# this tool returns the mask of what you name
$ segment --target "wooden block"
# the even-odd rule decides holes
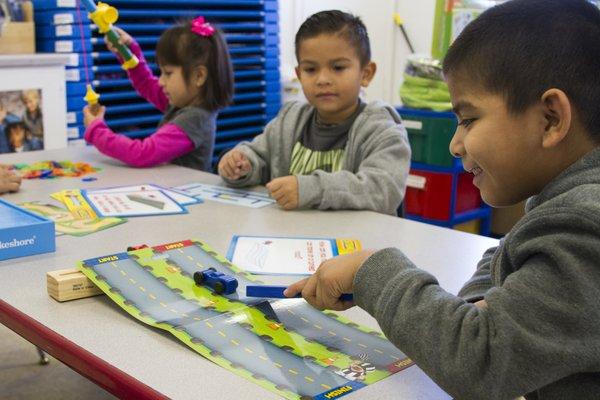
[[[35,53],[35,26],[33,22],[9,22],[0,26],[0,54],[31,54]]]
[[[101,290],[79,270],[73,268],[47,272],[47,290],[49,295],[60,302],[103,294]]]

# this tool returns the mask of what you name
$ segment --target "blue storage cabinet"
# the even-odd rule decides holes
[[[280,81],[278,5],[276,0],[113,0],[107,2],[119,10],[119,19],[116,25],[130,33],[139,43],[146,59],[157,77],[159,73],[155,60],[155,47],[160,34],[179,20],[203,15],[209,22],[215,24],[224,32],[230,51],[234,68],[235,88],[234,104],[220,112],[217,122],[217,135],[213,163],[220,153],[231,148],[241,141],[251,139],[262,131],[267,122],[277,114],[281,105]],[[87,18],[87,13],[83,8],[78,13],[75,0],[34,0],[38,51],[68,53],[72,55],[66,76],[67,88],[68,133],[70,139],[82,139],[84,130],[81,110],[85,103],[82,98],[85,93],[85,65],[87,61],[89,79],[100,96],[100,102],[107,107],[106,121],[113,130],[131,137],[143,137],[155,131],[158,122],[162,115],[136,93],[114,55],[108,51],[101,36]]]

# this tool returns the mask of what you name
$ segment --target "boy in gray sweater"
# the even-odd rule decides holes
[[[229,185],[237,187],[265,184],[271,195],[284,209],[308,208],[329,209],[365,209],[395,215],[405,193],[405,185],[410,163],[410,150],[406,132],[396,111],[391,107],[380,102],[362,103],[359,98],[360,88],[368,86],[376,71],[376,66],[370,59],[370,46],[366,28],[359,18],[340,11],[324,11],[309,17],[301,26],[296,36],[296,55],[299,63],[296,72],[309,103],[292,102],[285,105],[274,120],[251,142],[243,142],[223,156],[218,165],[219,174]]]
[[[450,48],[443,65],[459,125],[449,149],[474,176],[474,182],[486,202],[494,206],[506,206],[529,198],[526,213],[497,247],[486,252],[474,276],[456,296],[444,291],[433,276],[414,265],[399,249],[389,248],[375,252],[367,251],[332,259],[322,264],[315,275],[288,288],[285,295],[301,294],[317,308],[344,309],[353,305],[339,300],[340,294],[354,292],[354,301],[377,319],[386,336],[452,396],[458,399],[513,399],[523,394],[527,399],[600,399],[600,126],[600,11],[585,0],[513,0],[488,10],[465,29]]]

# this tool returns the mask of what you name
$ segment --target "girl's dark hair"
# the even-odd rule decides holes
[[[181,66],[185,81],[189,84],[191,75],[195,68],[204,65],[207,69],[207,78],[201,90],[200,97],[202,106],[210,111],[217,111],[231,104],[233,99],[234,87],[233,69],[230,58],[228,48],[222,32],[212,24],[215,29],[214,35],[205,37],[191,31],[191,21],[187,21],[168,29],[161,35],[156,48],[156,58],[159,65],[166,65]]]
[[[600,114],[597,109],[600,102],[600,10],[586,0],[513,0],[491,8],[483,13],[466,27],[451,46],[444,60],[443,70],[445,75],[464,77],[491,93],[504,96],[509,112],[517,114],[539,101],[544,92],[551,88],[558,88],[566,93],[591,137],[600,143]]]
[[[307,18],[300,27],[295,37],[295,52],[297,60],[299,60],[299,50],[302,41],[308,39],[315,37],[321,34],[339,34],[347,40],[355,49],[360,60],[361,66],[364,66],[371,61],[371,54],[370,43],[366,27],[360,18],[348,13],[337,10],[329,10],[316,13]]]

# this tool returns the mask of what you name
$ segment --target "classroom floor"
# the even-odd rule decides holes
[[[22,400],[26,399],[63,400],[77,399],[96,400],[112,400],[116,398],[49,355],[50,363],[46,365],[39,365],[39,358],[36,348],[31,344],[6,327],[0,324],[0,391],[2,400]]]

